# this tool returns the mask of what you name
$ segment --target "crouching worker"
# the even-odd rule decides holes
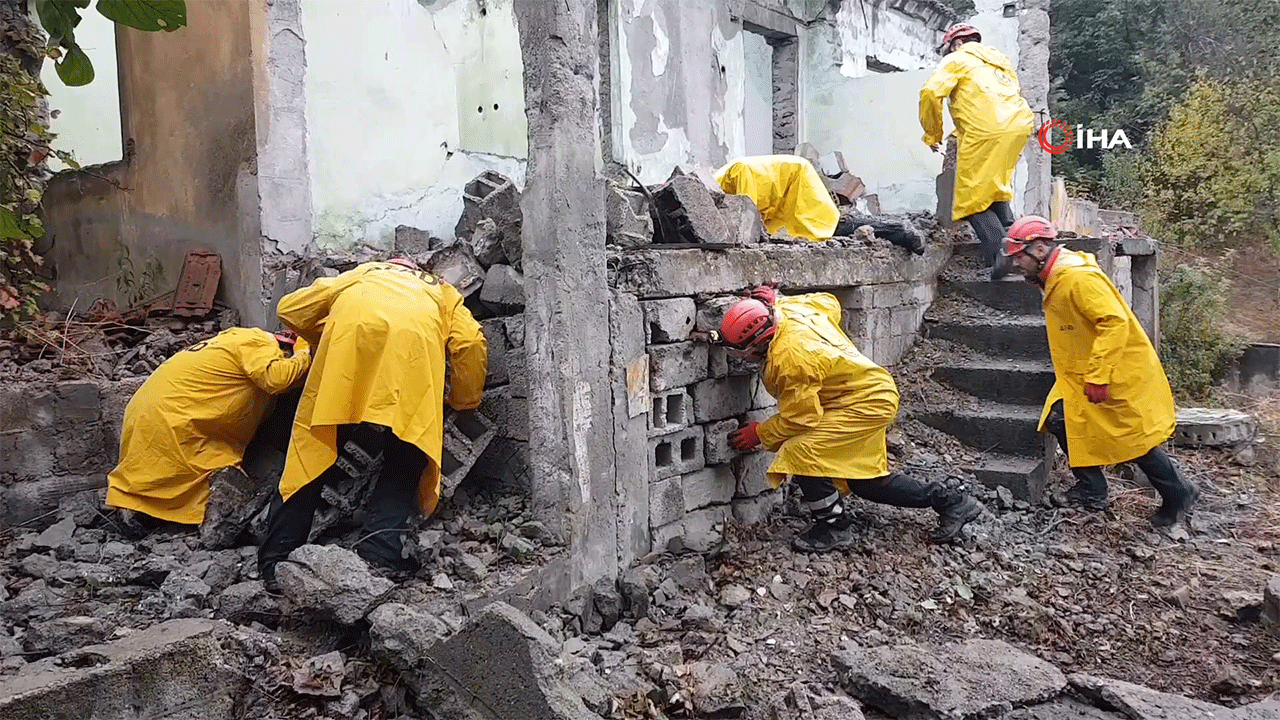
[[[1102,467],[1132,461],[1143,470],[1162,499],[1162,506],[1149,520],[1156,527],[1173,525],[1190,511],[1200,491],[1181,475],[1161,446],[1175,431],[1176,411],[1170,385],[1154,348],[1134,313],[1093,255],[1056,246],[1057,231],[1047,219],[1035,215],[1023,217],[1011,227],[1002,252],[1011,259],[1020,274],[1042,289],[1047,332],[1056,380],[1043,409],[1040,429],[1054,434],[1067,457],[1077,482],[1067,493],[1069,503],[1100,512],[1108,507],[1108,486]]]
[[[764,286],[729,308],[721,324],[720,339],[736,357],[764,361],[762,377],[765,388],[778,402],[778,413],[762,423],[751,422],[730,434],[730,445],[743,452],[761,446],[777,454],[768,470],[769,483],[776,489],[788,473],[800,487],[805,508],[812,514],[813,524],[793,541],[794,550],[819,553],[852,544],[851,521],[841,496],[852,494],[873,502],[908,508],[934,508],[940,521],[930,538],[937,543],[954,540],[966,524],[980,515],[983,506],[973,498],[935,482],[927,483],[888,468],[886,433],[898,414],[899,396],[893,377],[861,353],[840,327],[841,309],[835,297],[825,292],[785,297]]]
[[[259,552],[259,569],[266,587],[276,590],[276,566],[307,541],[324,486],[358,476],[381,459],[381,471],[368,498],[363,537],[354,549],[364,560],[393,574],[414,571],[417,563],[402,557],[402,535],[415,508],[427,516],[433,512],[439,497],[443,432],[443,400],[457,411],[471,411],[480,405],[487,365],[487,347],[480,327],[453,286],[418,268],[411,260],[364,263],[334,278],[321,279],[280,299],[278,313],[281,321],[317,346],[316,356],[297,409],[284,471],[270,509],[268,534]],[[446,353],[452,372],[449,397],[445,398]]]
[[[211,490],[210,479],[219,470],[239,467],[249,442],[273,404],[273,397],[294,387],[307,372],[312,359],[306,344],[290,333],[272,333],[254,328],[233,328],[183,350],[161,364],[140,387],[126,406],[121,436],[119,464],[109,473],[106,506],[118,509],[126,534],[137,535],[169,525],[198,526],[203,522]]]
[[[808,160],[794,155],[769,155],[740,158],[725,165],[715,173],[715,178],[725,193],[743,195],[751,198],[760,213],[767,232],[774,234],[784,228],[792,237],[818,241],[831,239],[840,221],[840,213],[819,173]]]

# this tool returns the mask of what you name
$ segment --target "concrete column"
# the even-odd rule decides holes
[[[1039,118],[1048,119],[1050,26],[1048,10],[1050,0],[1024,0],[1019,15],[1019,49],[1018,72],[1022,92],[1032,110]],[[1049,215],[1052,190],[1051,155],[1040,147],[1037,136],[1034,132],[1022,154],[1026,162],[1027,176],[1023,194],[1022,214]],[[1037,120],[1037,131],[1042,120]]]
[[[1159,256],[1158,251],[1148,255],[1135,255],[1130,257],[1131,263],[1130,270],[1133,296],[1132,309],[1154,346],[1158,351],[1160,338],[1159,305],[1159,281],[1158,274]]]
[[[534,450],[532,499],[536,515],[568,541],[572,558],[567,569],[570,585],[617,573],[617,505],[614,481],[614,426],[609,372],[611,348],[605,241],[605,214],[599,131],[599,61],[597,7],[595,0],[516,0],[515,11],[525,69],[524,85],[529,137],[527,180],[523,195],[523,264],[526,283],[525,337],[530,385],[530,442]]]

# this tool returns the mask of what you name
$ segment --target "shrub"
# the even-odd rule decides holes
[[[1161,273],[1160,286],[1160,356],[1176,398],[1181,401],[1200,401],[1210,398],[1217,374],[1238,358],[1245,345],[1244,341],[1223,329],[1227,314],[1226,295],[1230,281],[1216,268],[1202,261],[1192,263],[1181,263]]]

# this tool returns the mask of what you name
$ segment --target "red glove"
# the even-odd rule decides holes
[[[1101,385],[1086,383],[1084,388],[1084,392],[1087,398],[1091,403],[1098,404],[1104,402],[1108,399],[1108,385]]]
[[[745,452],[752,450],[760,445],[760,440],[757,428],[759,422],[752,421],[729,433],[729,443],[734,449]]]
[[[750,292],[749,297],[761,301],[767,305],[772,306],[776,299],[777,295],[776,289],[767,285],[762,285],[755,288]]]

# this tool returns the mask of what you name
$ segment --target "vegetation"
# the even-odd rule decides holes
[[[33,25],[25,13],[26,2],[7,0],[0,2],[0,259],[0,320],[14,320],[35,311],[40,294],[49,289],[38,273],[43,260],[34,251],[34,241],[44,235],[39,215],[43,188],[50,174],[44,162],[52,154],[74,169],[79,167],[71,155],[51,147],[55,136],[48,128],[47,90],[40,79],[40,69],[45,59],[54,60],[59,78],[69,86],[79,86],[93,81],[93,64],[75,40],[75,30],[92,0],[36,0],[34,10],[48,37]],[[114,22],[143,31],[173,31],[186,25],[185,0],[96,0],[95,10]]]
[[[1160,307],[1161,339],[1159,354],[1176,396],[1185,400],[1202,401],[1210,398],[1216,379],[1224,369],[1238,358],[1244,346],[1242,341],[1223,330],[1222,320],[1228,312],[1225,301],[1228,281],[1220,272],[1207,263],[1181,263],[1164,273],[1161,282],[1161,303]]]

